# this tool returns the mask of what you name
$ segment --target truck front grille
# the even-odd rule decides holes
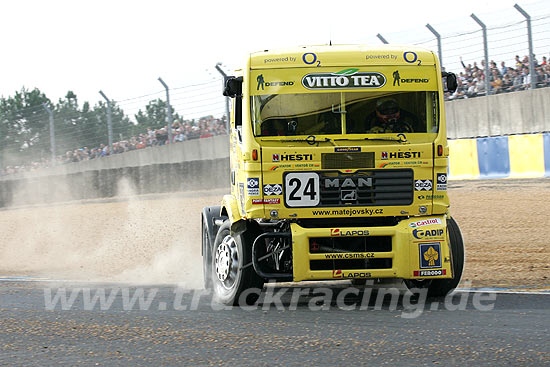
[[[358,258],[352,253],[377,252],[392,252],[392,236],[359,236],[355,237],[331,237],[309,238],[310,253],[315,254],[319,254],[326,253],[327,260],[310,260],[310,270],[331,270],[346,269],[350,270],[361,269],[385,269],[392,268],[392,258],[378,258],[364,259]]]
[[[348,270],[371,269],[392,269],[392,258],[377,258],[375,259],[370,259],[362,260],[358,259],[352,260],[310,260],[310,270],[314,271],[317,270],[339,270],[343,269]]]
[[[321,157],[322,161],[321,167],[324,169],[350,169],[373,168],[375,161],[374,156],[374,152],[349,152],[347,153],[322,153]]]
[[[336,236],[334,237],[313,237],[309,238],[310,248],[310,253],[341,253],[364,252],[392,252],[392,236]],[[340,230],[344,233],[338,233],[341,235],[346,233],[345,230]]]
[[[409,205],[413,203],[414,187],[414,177],[413,170],[409,169],[402,169],[390,170],[386,169],[384,170],[361,170],[351,174],[343,174],[340,172],[319,172],[321,193],[319,206],[331,207],[338,206],[368,206]]]

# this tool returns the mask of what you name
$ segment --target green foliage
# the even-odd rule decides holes
[[[69,151],[84,147],[93,148],[108,143],[107,104],[102,100],[92,107],[88,101],[80,105],[76,94],[70,91],[54,105],[38,88],[31,90],[22,89],[13,96],[0,98],[0,167],[10,165],[20,165],[35,161],[51,158],[49,115],[43,107],[44,102],[53,112],[56,149],[56,155],[62,155]],[[140,110],[135,116],[137,124],[132,122],[116,102],[111,103],[114,142],[127,139],[146,131],[147,127],[159,128],[166,125],[166,102],[158,99],[148,102],[144,113]],[[173,112],[174,120],[181,118],[177,113]]]
[[[49,124],[48,115],[42,106],[43,103],[50,103],[49,99],[41,92],[37,88],[30,91],[23,88],[12,97],[0,99],[0,153],[2,160],[2,164],[9,164],[5,162],[21,160],[24,161],[36,156],[39,159],[48,153],[50,145],[49,142]]]
[[[166,112],[167,108],[167,103],[161,99],[157,99],[149,102],[145,108],[145,113],[140,109],[135,116],[137,122],[139,127],[140,127],[139,132],[144,132],[148,126],[154,129],[158,129],[164,127],[167,123],[167,116]],[[181,120],[181,118],[174,110],[173,106],[171,106],[173,118],[175,120]]]

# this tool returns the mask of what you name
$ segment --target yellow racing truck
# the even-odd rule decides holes
[[[455,288],[460,281],[464,262],[464,246],[459,228],[450,215],[447,191],[448,150],[444,106],[444,92],[456,90],[456,75],[442,72],[436,55],[428,50],[415,47],[344,45],[327,45],[258,52],[249,55],[245,68],[226,80],[224,94],[232,99],[230,123],[230,169],[231,193],[224,196],[220,206],[204,208],[202,214],[202,248],[205,288],[212,289],[217,300],[225,304],[240,304],[254,302],[260,294],[250,289],[260,289],[266,280],[289,281],[341,280],[348,279],[360,284],[368,279],[391,278],[403,279],[408,288],[427,288],[429,296],[443,296]]]

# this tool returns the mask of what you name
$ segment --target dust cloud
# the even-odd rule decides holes
[[[200,215],[202,207],[219,203],[225,190],[185,192],[160,195],[135,195],[135,189],[127,180],[121,180],[118,185],[117,196],[108,202],[101,200],[73,201],[45,206],[26,207],[12,207],[0,211],[0,229],[2,233],[0,248],[0,276],[31,275],[78,281],[117,282],[136,284],[175,284],[188,288],[202,288],[202,261],[201,252]],[[25,193],[25,188],[20,189],[18,195],[28,198],[33,193]]]

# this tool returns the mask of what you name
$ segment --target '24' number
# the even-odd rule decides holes
[[[296,196],[301,186],[301,181],[297,178],[293,178],[289,180],[289,186],[294,187],[291,192],[289,196],[289,200],[301,200],[302,197]],[[315,182],[313,178],[310,178],[307,182],[304,189],[303,194],[305,196],[309,196],[311,200],[314,200],[316,195],[315,190]]]

